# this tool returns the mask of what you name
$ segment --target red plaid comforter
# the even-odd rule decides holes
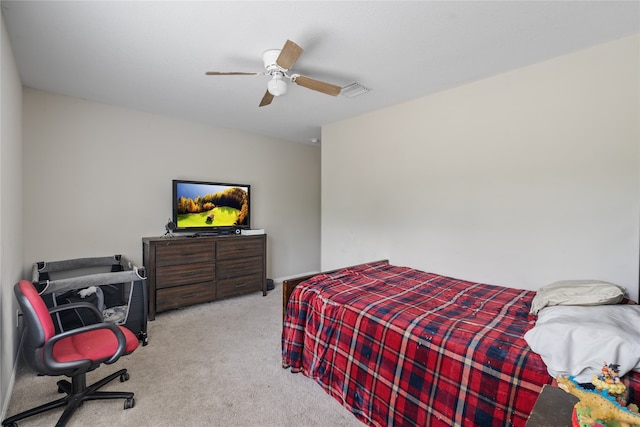
[[[541,358],[530,349],[523,338],[524,333],[534,326],[536,317],[529,315],[530,304],[535,292],[464,281],[378,262],[317,276],[296,287],[289,301],[282,337],[283,363],[295,372],[302,372],[316,381],[329,393],[366,424],[377,426],[524,426],[542,386],[552,381]]]

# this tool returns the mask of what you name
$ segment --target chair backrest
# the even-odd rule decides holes
[[[55,328],[47,307],[43,300],[32,283],[26,280],[20,280],[14,287],[14,292],[22,312],[25,323],[26,334],[24,344],[23,353],[28,363],[37,371],[44,374],[48,373],[49,369],[44,366],[42,359],[42,352],[45,344],[55,333]]]

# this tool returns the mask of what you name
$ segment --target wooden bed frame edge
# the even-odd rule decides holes
[[[286,310],[289,299],[295,287],[302,282],[320,274],[324,274],[331,273],[347,268],[354,267],[360,265],[373,263],[378,262],[390,262],[386,259],[381,260],[373,261],[357,264],[352,266],[344,267],[327,271],[307,275],[285,280],[282,281],[283,296],[282,315],[284,320],[286,316]]]

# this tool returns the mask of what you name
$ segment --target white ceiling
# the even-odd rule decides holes
[[[28,87],[111,104],[304,143],[320,137],[321,126],[595,45],[640,32],[640,2],[632,1],[232,1],[1,1],[2,11],[22,81]],[[205,71],[263,71],[262,51],[281,47],[288,38],[305,49],[291,71],[342,86],[357,81],[373,90],[356,98],[333,97],[290,84],[288,94],[274,99],[271,105],[259,108],[269,76],[205,76]]]

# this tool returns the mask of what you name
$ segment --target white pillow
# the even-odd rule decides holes
[[[633,370],[640,372],[640,305],[619,304],[589,307],[573,306],[561,306],[549,307],[541,311],[534,327],[525,334],[524,338],[534,352],[541,356],[551,376],[574,376],[579,383],[590,383],[594,374],[599,374],[604,363],[620,365],[620,377]]]
[[[625,289],[614,284],[602,281],[592,280],[569,280],[555,282],[538,290],[532,302],[530,314],[537,314],[543,307],[558,305],[592,305],[615,304],[619,303],[624,297],[625,293]]]

